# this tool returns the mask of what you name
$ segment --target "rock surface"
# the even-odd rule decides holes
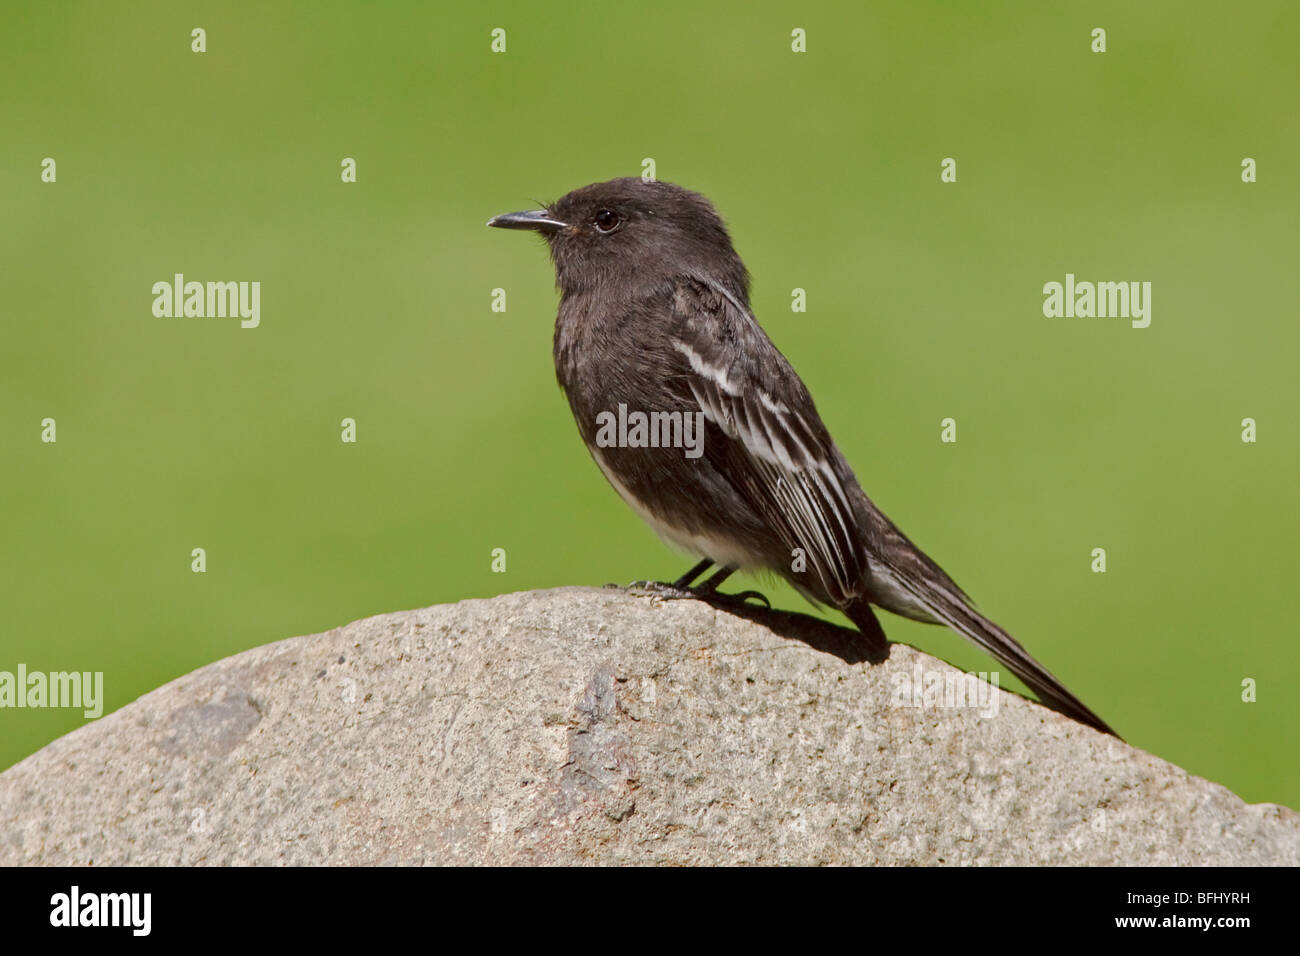
[[[696,601],[663,601],[613,590],[571,588],[515,594],[369,618],[323,634],[281,641],[208,665],[47,746],[0,776],[0,864],[465,864],[498,863],[822,864],[1299,864],[1300,814],[1272,804],[1248,805],[1225,789],[1005,691],[992,691],[996,707],[907,706],[899,693],[921,674],[956,675],[950,666],[899,644],[884,664],[855,663],[853,632],[795,614],[717,609]]]

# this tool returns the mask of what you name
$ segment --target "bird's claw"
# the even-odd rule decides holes
[[[644,594],[665,599],[686,599],[699,597],[692,589],[679,587],[673,584],[664,582],[639,580],[631,583],[622,588],[625,592],[632,593]]]
[[[772,606],[770,600],[763,594],[755,590],[747,590],[736,594],[724,595],[719,594],[718,597],[722,598],[727,601],[739,604],[744,604],[751,598],[761,602],[766,609],[771,610]]]
[[[628,593],[648,595],[666,600],[695,599],[710,603],[728,604],[737,606],[744,605],[751,599],[755,599],[770,610],[772,605],[767,597],[758,591],[750,590],[733,594],[723,594],[714,589],[699,587],[683,587],[670,583],[655,581],[635,581],[625,586],[606,584],[606,588],[618,588]]]

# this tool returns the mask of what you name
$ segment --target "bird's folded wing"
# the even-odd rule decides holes
[[[867,562],[862,535],[849,500],[833,465],[834,449],[803,384],[740,302],[722,288],[691,279],[677,288],[675,307],[678,317],[671,346],[686,362],[679,367],[686,386],[705,415],[725,437],[720,441],[711,436],[704,443],[704,456],[754,508],[790,550],[791,569],[796,568],[794,549],[801,549],[807,560],[807,571],[816,576],[823,594],[840,607],[864,591]]]

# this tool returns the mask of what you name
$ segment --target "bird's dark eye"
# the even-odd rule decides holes
[[[597,229],[602,233],[610,233],[620,224],[621,220],[618,214],[612,210],[608,209],[602,209],[596,213],[594,220]]]

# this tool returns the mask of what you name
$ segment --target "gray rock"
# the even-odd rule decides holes
[[[900,694],[919,674],[956,676],[949,665],[897,644],[884,664],[855,663],[853,632],[795,614],[719,610],[695,601],[663,601],[613,590],[569,589],[515,594],[370,618],[323,634],[281,641],[206,666],[53,743],[0,775],[0,864],[456,864],[507,863],[804,864],[1299,864],[1300,815],[1279,805],[1248,805],[1225,789],[1005,691],[992,692],[997,713],[967,706],[908,705]]]

